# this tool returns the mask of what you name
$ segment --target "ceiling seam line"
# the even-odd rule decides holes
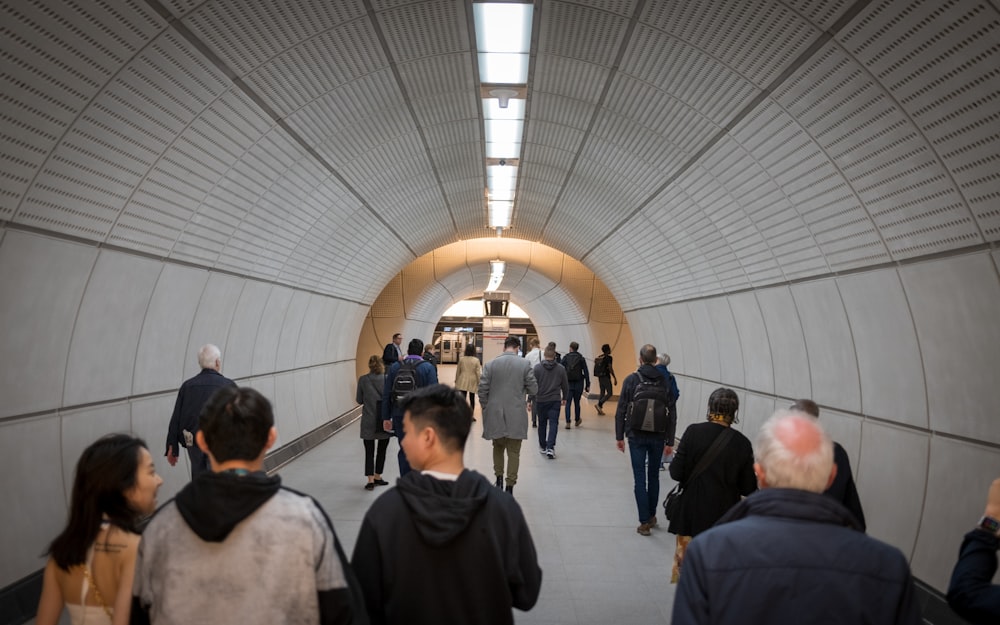
[[[660,306],[710,300],[716,298],[754,292],[759,290],[794,285],[827,279],[843,277],[884,269],[899,269],[906,266],[934,260],[945,259],[983,252],[1000,250],[1000,244],[993,242],[987,242],[964,247],[921,255],[862,267],[858,267],[771,283],[708,295],[686,298],[623,310],[625,314],[660,308]]]
[[[835,412],[839,415],[844,415],[857,418],[879,424],[945,439],[973,444],[994,449],[1000,449],[1000,443],[991,442],[962,435],[945,432],[928,427],[923,427],[911,424],[899,422],[858,411],[849,411],[829,406],[820,405],[820,408]],[[731,388],[748,393],[794,402],[796,398],[773,393],[769,393],[756,390],[743,386],[728,384]],[[702,377],[677,373],[676,375],[691,380],[716,384],[720,380],[713,380]]]
[[[0,417],[0,424],[9,423],[49,416],[56,417],[64,413],[129,402],[162,396],[174,397],[176,393],[176,388],[125,395],[106,400],[87,402],[62,406],[48,410],[41,410],[15,415]],[[254,380],[286,374],[312,370],[317,368],[354,362],[353,358],[316,363],[312,365],[279,370],[263,375],[256,375],[239,376],[234,379],[249,382]]]
[[[284,283],[277,280],[269,280],[258,277],[229,270],[199,264],[190,261],[163,256],[130,248],[88,239],[71,234],[51,231],[30,225],[7,221],[0,221],[0,229],[12,231],[19,231],[83,245],[101,250],[106,250],[125,254],[131,256],[143,258],[171,265],[201,270],[264,284],[272,285],[336,300],[367,307],[371,305],[341,296],[312,289],[308,289]]]
[[[377,19],[377,14],[371,4],[371,0],[362,0],[377,38],[387,59],[389,68],[402,95],[402,100],[408,111],[424,148],[428,163],[440,190],[442,199],[450,217],[455,234],[459,236],[457,221],[444,189],[444,185],[436,166],[423,129],[420,124],[408,92],[400,75],[397,62],[391,54],[385,36]]]
[[[296,144],[310,156],[356,198],[358,202],[390,232],[395,236],[415,259],[417,254],[403,237],[373,208],[347,180],[295,130],[246,83],[182,22],[183,18],[177,18],[157,0],[143,0],[152,8],[162,16],[170,26],[200,53],[213,65],[230,79],[233,85],[252,101],[268,117]]]
[[[646,0],[638,0],[622,39],[621,45],[611,66],[600,96],[594,106],[594,110],[589,123],[583,135],[580,146],[568,168],[562,184],[553,202],[548,215],[540,229],[540,233],[543,238],[549,224],[568,186],[579,161],[601,113],[602,107],[606,100],[612,84],[627,50],[639,20],[640,15],[646,4]],[[585,254],[578,259],[582,262],[586,255]]]
[[[610,229],[605,237],[580,256],[581,263],[613,234],[617,233],[620,229],[659,196],[681,176],[693,167],[714,147],[788,79],[792,73],[799,69],[816,54],[819,50],[833,39],[837,33],[873,0],[858,0],[839,18],[829,30],[821,31],[817,39],[773,80],[758,93],[752,100],[739,111],[694,154],[633,210]]]

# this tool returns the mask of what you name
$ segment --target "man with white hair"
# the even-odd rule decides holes
[[[165,454],[170,465],[176,466],[180,446],[187,447],[193,479],[203,472],[210,471],[209,460],[194,441],[199,428],[199,416],[203,407],[219,388],[225,386],[235,386],[234,382],[221,374],[221,350],[213,344],[206,344],[199,349],[197,357],[201,372],[183,383],[179,389],[173,412],[169,423]]]
[[[754,468],[760,489],[731,508],[713,528],[696,536],[688,546],[674,603],[672,622],[677,625],[715,625],[767,623],[814,623],[854,625],[858,623],[921,624],[921,619],[914,595],[914,587],[908,563],[898,549],[865,535],[857,526],[857,521],[840,503],[822,494],[836,476],[832,443],[816,419],[801,412],[779,411],[761,426],[756,443]]]

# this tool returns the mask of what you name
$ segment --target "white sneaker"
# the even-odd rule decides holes
[[[542,455],[546,455],[546,449],[544,448],[540,448],[539,451],[540,454]]]
[[[546,449],[544,453],[550,459],[555,459],[555,455],[554,450],[550,448],[551,449]]]

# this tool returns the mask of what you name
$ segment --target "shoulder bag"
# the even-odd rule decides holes
[[[694,481],[711,463],[720,452],[728,441],[732,434],[731,427],[726,427],[725,431],[719,434],[712,444],[698,463],[686,482],[687,485]],[[678,482],[666,496],[663,503],[664,515],[667,520],[671,520],[677,513],[684,490],[683,486]]]

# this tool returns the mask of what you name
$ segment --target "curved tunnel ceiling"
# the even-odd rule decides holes
[[[510,292],[512,301],[522,307],[536,325],[545,327],[578,326],[594,321],[620,323],[624,320],[622,311],[604,285],[581,263],[558,251],[541,244],[511,239],[486,238],[460,242],[441,247],[417,259],[405,268],[386,288],[373,305],[373,309],[380,309],[385,299],[395,298],[405,302],[406,319],[436,323],[451,304],[466,298],[481,296],[489,281],[489,260],[500,259],[507,261],[506,273],[499,290]]]
[[[997,10],[987,3],[858,2],[642,2],[595,0],[588,2],[538,1],[520,181],[511,236],[544,244],[578,258],[597,274],[626,310],[964,249],[997,240],[1000,136],[983,132],[998,123]],[[428,251],[485,233],[483,138],[469,2],[284,2],[255,5],[232,0],[135,2],[116,10],[100,5],[68,5],[47,1],[3,3],[4,20],[17,35],[2,40],[11,71],[6,80],[4,155],[0,217],[14,227],[36,229],[281,283],[369,305],[397,271]]]

